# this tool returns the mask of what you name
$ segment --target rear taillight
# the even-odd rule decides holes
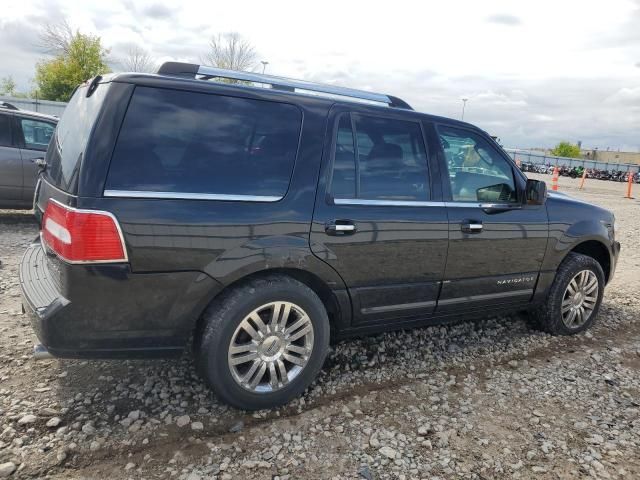
[[[42,221],[42,239],[50,249],[64,260],[71,263],[88,263],[127,262],[126,251],[123,240],[117,221],[113,215],[107,212],[88,210],[80,210],[65,206],[55,200],[49,199]]]

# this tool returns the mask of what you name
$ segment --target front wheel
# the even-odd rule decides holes
[[[294,279],[286,276],[271,276],[251,280],[245,284],[233,289],[214,301],[204,314],[206,323],[196,352],[199,369],[209,384],[221,400],[238,408],[249,410],[269,408],[284,404],[304,391],[319,373],[328,351],[329,337],[329,322],[323,303],[310,288]]]
[[[602,301],[605,282],[603,270],[598,262],[591,257],[582,254],[570,253],[561,264],[549,292],[546,302],[530,312],[530,316],[535,326],[554,335],[568,335],[578,333],[591,327],[595,321]]]

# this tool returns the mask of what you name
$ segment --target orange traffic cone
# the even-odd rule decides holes
[[[587,174],[587,170],[585,169],[584,169],[580,184],[579,188],[580,190],[583,189],[583,188]]]
[[[632,199],[633,197],[631,196],[632,192],[632,187],[634,175],[632,172],[628,172],[628,178],[627,193],[625,197],[624,198]]]
[[[558,182],[559,170],[557,166],[556,165],[553,171],[552,186],[552,190],[557,191],[558,189]]]

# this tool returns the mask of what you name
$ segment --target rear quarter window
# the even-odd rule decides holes
[[[152,198],[154,193],[206,195],[261,196],[274,200],[283,197],[287,191],[296,156],[302,120],[302,114],[298,107],[289,104],[210,94],[137,86],[127,111],[113,155],[105,189],[111,192],[146,192]]]

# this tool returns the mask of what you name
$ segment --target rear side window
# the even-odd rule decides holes
[[[114,152],[105,190],[172,193],[245,196],[260,196],[267,200],[276,200],[284,196],[287,191],[296,156],[302,120],[302,112],[293,105],[257,100],[209,94],[142,87],[137,87],[127,112]]]
[[[70,101],[66,107],[50,142],[46,158],[47,164],[46,175],[53,184],[63,190],[74,194],[77,189],[78,174],[90,135],[109,87],[109,83],[99,84],[95,91],[88,97],[86,96],[88,86],[84,84],[77,88]]]
[[[430,197],[427,166],[427,156],[420,124],[416,122],[343,113],[338,122],[331,187],[332,196],[336,199],[391,200],[398,201],[427,201]]]
[[[53,124],[28,118],[20,118],[19,120],[22,132],[23,133],[24,145],[26,149],[39,150],[45,151],[52,137],[55,127]]]
[[[0,146],[12,147],[12,128],[11,123],[12,117],[9,115],[0,114]]]

